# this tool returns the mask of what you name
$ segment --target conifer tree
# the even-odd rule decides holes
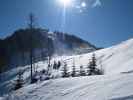
[[[72,75],[71,73],[72,77],[74,77],[76,76],[76,69],[74,64],[72,67]]]
[[[90,71],[89,75],[95,75],[96,73],[96,65],[97,67],[96,62],[96,58],[94,53],[92,56],[92,61],[90,63],[89,68],[90,66]]]
[[[57,65],[56,61],[54,61],[53,68],[53,69],[57,69]]]
[[[80,67],[80,76],[85,76],[86,74],[84,69],[82,65]]]
[[[61,65],[61,64],[60,60],[59,62],[58,60],[57,69],[59,69]]]
[[[75,63],[74,58],[73,61],[72,72],[71,76],[74,77],[76,76],[76,72]]]
[[[67,65],[66,61],[63,67],[62,77],[69,77]]]
[[[89,60],[89,64],[87,66],[87,74],[88,76],[91,75],[90,69],[91,67],[91,60]]]
[[[18,79],[17,77],[16,83],[14,89],[15,90],[16,90],[23,87],[24,82],[23,78],[22,74],[23,76],[23,73],[21,69],[18,74]]]

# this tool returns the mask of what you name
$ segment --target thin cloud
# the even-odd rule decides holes
[[[100,0],[95,0],[93,4],[92,5],[93,8],[98,7],[102,5]]]

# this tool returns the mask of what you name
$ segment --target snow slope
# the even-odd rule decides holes
[[[84,77],[63,79],[52,80],[27,86],[27,85],[22,89],[21,89],[15,93],[13,93],[13,97],[15,95],[16,98],[11,99],[14,100],[32,100],[32,99],[29,98],[33,98],[33,100],[107,100],[111,99],[112,100],[117,100],[116,98],[120,98],[118,100],[128,100],[125,98],[129,98],[131,100],[133,99],[132,96],[133,91],[131,90],[133,87],[132,83],[133,83],[132,79],[133,75],[132,73],[133,71],[133,66],[132,68],[133,62],[133,39],[131,39],[106,49],[99,50],[95,52],[97,60],[97,64],[99,68],[103,68],[105,72],[105,75],[101,76]],[[73,62],[75,62],[76,68],[78,70],[81,64],[82,65],[86,68],[88,63],[89,63],[89,59],[91,59],[93,53],[90,53],[86,54],[71,56],[53,57],[52,62],[54,62],[54,60],[58,61],[67,62],[68,68],[70,72],[72,69]],[[0,84],[0,93],[1,93],[6,90],[5,94],[6,93],[10,92],[8,90],[10,86],[10,84],[9,83],[15,79],[19,68],[12,70],[2,74],[7,77],[2,80]],[[30,71],[29,66],[25,66],[23,69],[25,70],[24,75],[24,79],[28,79],[30,75]],[[39,62],[35,64],[38,66],[38,71],[42,71],[41,70],[46,68],[46,62]],[[62,67],[59,71],[55,70],[52,71],[52,75],[55,77],[60,77]],[[25,99],[15,99],[17,98],[21,98],[21,97]],[[39,99],[36,98],[41,98]]]
[[[114,74],[126,72],[133,71],[133,66],[132,68],[133,64],[133,39],[129,39],[131,40],[128,40],[117,45],[113,46],[109,48],[104,49],[96,51],[95,54],[96,54],[97,62],[98,67],[102,67],[105,71],[105,74]],[[88,62],[89,64],[89,59],[91,59],[92,55],[94,52],[92,53],[85,54],[74,56],[68,56],[70,57],[65,56],[64,55],[63,60],[67,62],[67,63],[70,67],[69,66],[70,70],[72,65],[73,65],[73,61],[74,61],[77,68],[78,70],[80,66],[80,65],[84,65],[84,67],[87,67]],[[58,60],[62,58],[57,57],[57,61]]]
[[[45,81],[41,83],[33,84],[25,87],[11,94],[6,98],[3,100],[133,100],[133,89],[132,91],[133,85],[133,73],[129,73],[131,74],[124,74],[99,76],[83,77],[58,79],[53,80]]]

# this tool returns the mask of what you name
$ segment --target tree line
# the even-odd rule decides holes
[[[61,76],[62,78],[73,77],[87,76],[98,75],[103,75],[104,73],[104,71],[101,65],[101,68],[98,68],[96,56],[94,53],[91,58],[92,59],[89,59],[87,66],[85,66],[81,65],[79,69],[80,70],[77,70],[77,66],[74,64],[77,62],[73,62],[73,65],[71,66],[72,70],[71,71],[68,69],[70,66],[68,68],[68,65],[66,61],[65,62],[63,61],[54,61],[53,64],[49,63],[47,65],[47,69],[45,69],[40,72],[39,73],[38,75],[36,70],[36,73],[35,71],[32,77],[32,82],[30,83],[34,83],[38,81],[42,81],[46,80],[53,79],[56,77],[52,76],[52,70],[60,70],[62,71]],[[15,87],[14,89],[16,90],[22,87],[24,83],[24,80],[22,76],[23,76],[23,72],[21,71],[19,71],[18,76],[18,77],[15,83]],[[36,77],[39,76],[38,78]],[[49,60],[48,62],[50,62]]]
[[[87,66],[85,66],[81,65],[79,70],[76,70],[76,67],[74,63],[72,66],[72,70],[73,71],[69,72],[68,67],[66,61],[63,67],[62,73],[62,77],[75,77],[84,76],[99,75],[103,75],[104,73],[104,71],[101,65],[101,68],[98,68],[97,65],[97,60],[95,54],[93,54],[92,57]]]

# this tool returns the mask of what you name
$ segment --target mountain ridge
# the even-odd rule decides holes
[[[26,65],[30,63],[29,58],[31,46],[32,45],[33,52],[34,54],[34,58],[36,61],[45,60],[47,56],[57,55],[61,55],[65,54],[68,55],[86,53],[91,52],[97,50],[97,47],[86,41],[76,36],[65,33],[59,32],[57,31],[53,32],[49,32],[49,30],[45,29],[37,28],[32,30],[34,31],[31,33],[29,29],[20,29],[16,31],[10,36],[4,39],[0,40],[0,52],[1,52],[0,56],[1,62],[0,61],[0,66],[4,66],[4,64],[8,64],[8,66],[13,66]],[[32,37],[32,41],[31,39]]]

